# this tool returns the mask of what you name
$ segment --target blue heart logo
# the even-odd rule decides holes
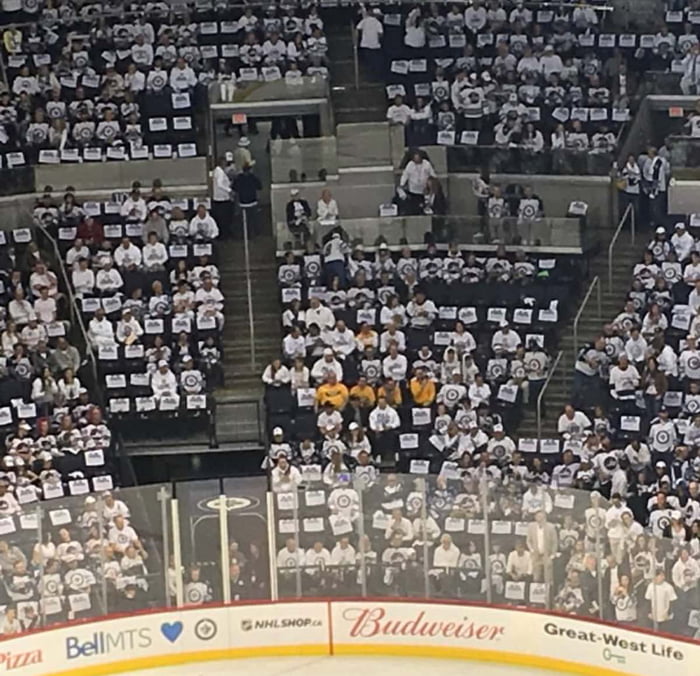
[[[179,621],[175,621],[177,622],[169,623],[166,622],[161,625],[161,632],[166,639],[172,643],[173,643],[178,639],[181,634],[183,630],[183,624]]]

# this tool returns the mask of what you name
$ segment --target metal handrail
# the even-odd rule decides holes
[[[597,291],[597,318],[602,321],[602,302],[600,278],[599,276],[595,276],[591,283],[574,319],[573,328],[574,356],[574,362],[577,358],[579,349],[578,334],[578,326],[583,313],[594,290]]]
[[[353,53],[354,78],[355,90],[359,90],[359,49],[358,32],[354,22],[351,19],[350,23]]]
[[[245,271],[248,318],[250,346],[250,355],[251,367],[254,372],[257,368],[256,363],[255,329],[254,320],[254,314],[252,298],[252,286],[249,245],[248,214],[248,208],[242,207],[242,218],[244,242]]]
[[[103,404],[102,389],[99,384],[97,363],[94,352],[90,343],[81,310],[78,306],[74,292],[66,271],[57,241],[45,227],[42,223],[35,221],[35,225],[42,233],[52,247],[54,256],[56,260],[56,266],[60,272],[66,292],[72,326],[77,326],[80,332],[85,345],[85,356],[89,366],[94,385],[94,391],[93,396],[95,396],[99,404]]]
[[[629,216],[630,222],[631,242],[634,246],[636,235],[636,218],[634,208],[632,204],[628,204],[613,235],[608,248],[608,281],[609,291],[613,291],[613,260],[614,248]]]
[[[550,368],[544,384],[537,397],[536,410],[537,432],[537,436],[538,440],[541,439],[542,415],[542,404],[545,392],[550,384],[554,374],[558,367],[562,359],[564,352],[560,350]]]

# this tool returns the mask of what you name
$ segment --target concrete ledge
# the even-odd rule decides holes
[[[201,157],[193,158],[161,159],[115,162],[50,165],[40,165],[35,168],[35,184],[38,190],[42,190],[44,186],[51,185],[56,192],[64,191],[65,187],[71,185],[81,192],[111,186],[119,190],[128,189],[134,180],[140,181],[144,187],[149,187],[155,178],[160,178],[165,186],[204,184],[208,183],[208,176],[206,158]]]

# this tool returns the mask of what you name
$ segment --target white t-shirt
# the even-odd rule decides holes
[[[383,35],[383,27],[380,21],[375,16],[365,16],[357,25],[357,30],[361,32],[361,36],[360,47],[368,49],[381,49],[381,39]]]
[[[652,582],[648,585],[645,596],[645,599],[651,602],[651,613],[653,621],[658,622],[665,622],[670,619],[670,611],[671,603],[678,599],[677,595],[672,585],[665,581],[659,584]]]

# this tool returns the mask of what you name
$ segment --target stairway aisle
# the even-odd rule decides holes
[[[351,29],[351,19],[349,14],[346,21],[339,20],[335,24],[325,26],[328,40],[331,77],[331,94],[336,124],[382,121],[386,119],[387,104],[384,84],[370,81],[362,65],[359,72],[359,89],[355,88],[354,56]]]
[[[579,322],[579,348],[600,334],[603,324],[610,322],[622,311],[624,302],[631,285],[633,267],[638,262],[647,243],[645,236],[638,233],[635,245],[632,244],[629,232],[623,231],[619,237],[616,249],[612,292],[609,287],[608,276],[607,248],[609,241],[604,242],[601,252],[591,262],[589,278],[584,285],[582,293],[585,294],[593,278],[598,275],[601,281],[601,319],[597,315],[597,303],[595,290]],[[557,438],[556,426],[557,420],[563,408],[571,399],[572,374],[575,360],[573,334],[573,327],[575,315],[583,299],[582,295],[576,302],[576,310],[561,331],[558,350],[563,350],[564,354],[545,394],[543,402],[547,414],[542,425],[542,438]],[[536,402],[532,402],[531,406],[526,410],[516,435],[521,438],[537,438]]]
[[[256,362],[251,364],[251,350],[244,248],[242,242],[227,241],[220,244],[221,278],[220,287],[225,299],[225,313],[226,321],[223,336],[225,387],[217,392],[217,400],[221,402],[229,400],[248,400],[260,398],[263,392],[261,377],[264,366],[280,352],[280,311],[274,243],[272,237],[259,237],[250,241],[251,287],[254,319]]]

